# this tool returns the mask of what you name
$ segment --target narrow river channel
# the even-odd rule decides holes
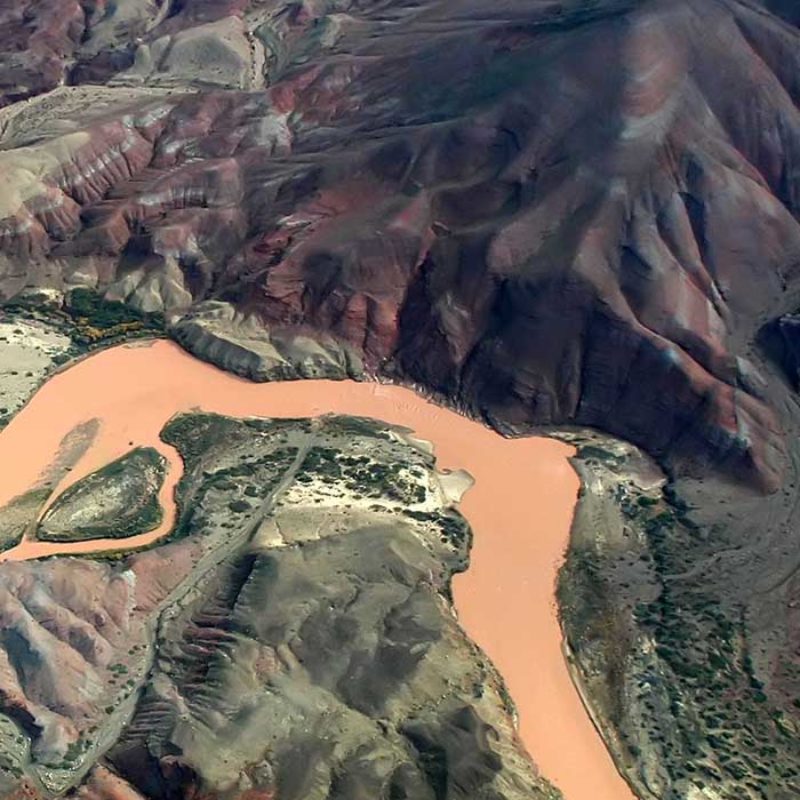
[[[562,653],[562,638],[555,600],[555,581],[566,549],[579,483],[568,461],[573,448],[549,438],[505,439],[478,423],[429,402],[408,389],[371,383],[310,381],[253,384],[194,359],[172,342],[160,342],[116,347],[91,356],[49,380],[0,435],[0,506],[31,488],[52,461],[64,436],[86,420],[99,419],[99,432],[68,478],[71,483],[137,446],[156,446],[170,461],[170,472],[161,496],[166,511],[163,525],[150,533],[124,540],[126,547],[148,544],[169,530],[174,520],[173,490],[183,468],[175,451],[159,440],[159,431],[174,414],[196,409],[236,416],[305,417],[331,413],[367,416],[412,429],[417,436],[434,443],[439,469],[466,469],[476,481],[459,506],[475,531],[470,570],[454,579],[455,601],[461,625],[498,667],[518,708],[521,739],[544,775],[562,790],[566,800],[631,800],[631,791],[617,772],[574,687]],[[120,540],[56,544],[27,540],[0,556],[0,561],[119,548]]]

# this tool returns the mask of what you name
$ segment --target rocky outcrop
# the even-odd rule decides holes
[[[191,353],[224,369],[255,381],[288,380],[303,378],[318,378],[338,379],[363,377],[363,369],[359,355],[354,348],[329,336],[315,332],[299,330],[295,327],[284,328],[274,327],[268,329],[255,318],[238,313],[230,304],[217,301],[208,301],[197,306],[193,311],[179,319],[171,330],[171,335]]]
[[[800,389],[800,316],[796,314],[786,314],[773,321],[764,327],[760,333],[760,340],[764,347],[776,364],[780,367],[786,378],[795,390]]]

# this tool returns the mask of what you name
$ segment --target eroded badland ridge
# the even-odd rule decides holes
[[[791,310],[798,237],[793,159],[799,141],[795,108],[798,31],[753,3],[727,2],[455,2],[393,3],[129,2],[4,5],[9,52],[0,68],[4,98],[0,166],[6,185],[2,217],[3,294],[11,298],[29,286],[94,288],[147,312],[166,313],[176,337],[194,352],[255,377],[293,373],[350,374],[380,368],[444,394],[502,426],[576,422],[602,427],[642,445],[680,472],[700,473],[710,464],[772,489],[778,484],[784,448],[781,431],[745,346],[765,317]]]

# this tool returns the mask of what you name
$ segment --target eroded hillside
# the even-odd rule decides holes
[[[303,374],[357,374],[362,366],[424,385],[506,429],[570,421],[602,427],[641,445],[677,472],[700,475],[709,465],[769,489],[779,484],[785,453],[780,424],[763,398],[762,376],[743,348],[764,318],[791,309],[798,247],[796,178],[790,166],[798,150],[797,31],[754,5],[737,2],[477,2],[230,2],[130,0],[116,3],[6,3],[4,35],[17,49],[0,64],[0,86],[5,87],[0,164],[7,189],[2,206],[2,294],[11,298],[27,286],[91,287],[149,312],[166,312],[176,337],[194,352],[257,378]]]
[[[145,333],[165,332],[198,356],[253,379],[378,375],[414,385],[508,433],[573,423],[600,429],[640,446],[664,468],[668,489],[646,485],[615,444],[582,468],[587,487],[562,595],[565,626],[591,700],[620,761],[645,797],[782,800],[796,795],[800,531],[798,512],[798,186],[800,37],[796,4],[782,0],[421,0],[117,0],[0,2],[0,176],[0,292],[13,307],[2,326],[3,421],[58,363],[91,347]],[[333,609],[294,609],[323,650],[344,641],[365,651],[348,668],[382,658],[377,643],[359,644],[360,606],[340,612],[351,567],[371,588],[383,573],[363,554],[377,546],[356,514],[342,523],[350,533],[285,549],[268,525],[269,559],[243,546],[210,567],[214,524],[244,531],[259,504],[216,487],[213,524],[207,521],[167,551],[129,557],[120,563],[56,561],[10,567],[9,620],[44,653],[51,636],[28,622],[31,586],[83,581],[106,588],[91,596],[128,636],[158,636],[147,624],[199,568],[208,574],[169,621],[170,646],[154,660],[156,638],[133,653],[158,681],[134,709],[135,692],[102,708],[85,697],[112,677],[119,688],[137,676],[85,672],[85,654],[67,657],[57,677],[88,673],[88,689],[54,694],[55,665],[7,669],[7,704],[24,727],[10,738],[9,787],[27,775],[35,790],[75,783],[92,747],[108,754],[86,779],[83,797],[212,791],[304,797],[312,788],[348,796],[437,797],[438,768],[477,752],[482,769],[455,784],[469,796],[505,791],[507,718],[456,692],[433,719],[413,717],[397,674],[383,687],[361,683],[358,703],[339,686],[341,664],[330,658],[318,672],[292,652],[292,626],[278,607],[267,631],[251,621],[250,584],[287,603],[286,572],[328,599]],[[426,622],[404,639],[392,668],[410,664],[409,651],[441,652],[452,630],[430,607],[446,608],[446,576],[423,587],[412,564],[452,564],[438,552],[426,562],[395,518],[380,541],[381,561],[395,565],[391,584]],[[280,716],[290,734],[311,696],[329,712],[321,724],[345,749],[309,742],[297,765],[286,752],[245,777],[217,746]],[[259,706],[227,705],[270,675],[292,671],[308,684],[308,697],[277,689]],[[185,639],[207,629],[223,645],[194,710],[175,685],[197,685],[209,644]],[[146,563],[149,611],[127,623],[127,579]],[[5,511],[4,541],[20,536],[42,498],[32,494]],[[42,619],[61,633],[74,625],[57,596]],[[381,691],[394,698],[393,717],[368,705]],[[367,730],[378,731],[379,753],[357,749]],[[491,764],[484,723],[502,731]],[[181,713],[198,715],[198,734],[179,726]],[[147,786],[122,784],[116,774],[147,776]],[[320,454],[313,466],[343,480]],[[96,640],[80,623],[70,641]],[[225,716],[235,712],[243,727],[223,730]],[[116,627],[96,646],[116,649]]]
[[[170,542],[141,553],[82,559],[68,558],[2,563],[0,701],[3,744],[0,786],[3,796],[146,797],[290,798],[439,797],[446,784],[449,797],[555,798],[519,748],[502,680],[454,621],[449,590],[451,575],[466,565],[470,532],[440,484],[431,456],[390,428],[353,418],[293,422],[241,421],[211,414],[175,418],[162,435],[180,450],[186,468],[176,497],[181,511]],[[136,472],[138,464],[129,458],[115,468]]]

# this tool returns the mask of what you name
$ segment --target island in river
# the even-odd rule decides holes
[[[160,797],[154,786],[216,792],[220,796],[309,797],[324,783],[332,797],[438,797],[442,781],[461,787],[455,796],[551,797],[552,790],[535,772],[524,751],[568,800],[619,800],[631,797],[582,704],[566,665],[553,589],[568,540],[578,485],[568,445],[546,438],[509,439],[400,387],[338,380],[250,384],[195,359],[170,342],[156,342],[101,351],[50,379],[0,435],[1,501],[8,508],[34,493],[49,517],[111,464],[149,447],[169,465],[159,496],[165,513],[158,527],[128,537],[55,542],[37,538],[37,506],[20,542],[0,555],[6,671],[0,666],[0,691],[5,699],[1,723],[21,744],[7,756],[6,777],[50,795],[84,784],[83,796],[104,797],[104,781],[123,780],[135,797]],[[98,623],[72,595],[77,590],[91,595]],[[58,676],[46,672],[53,655],[60,656]],[[20,639],[36,658],[18,656]],[[451,596],[460,626],[452,621]]]

